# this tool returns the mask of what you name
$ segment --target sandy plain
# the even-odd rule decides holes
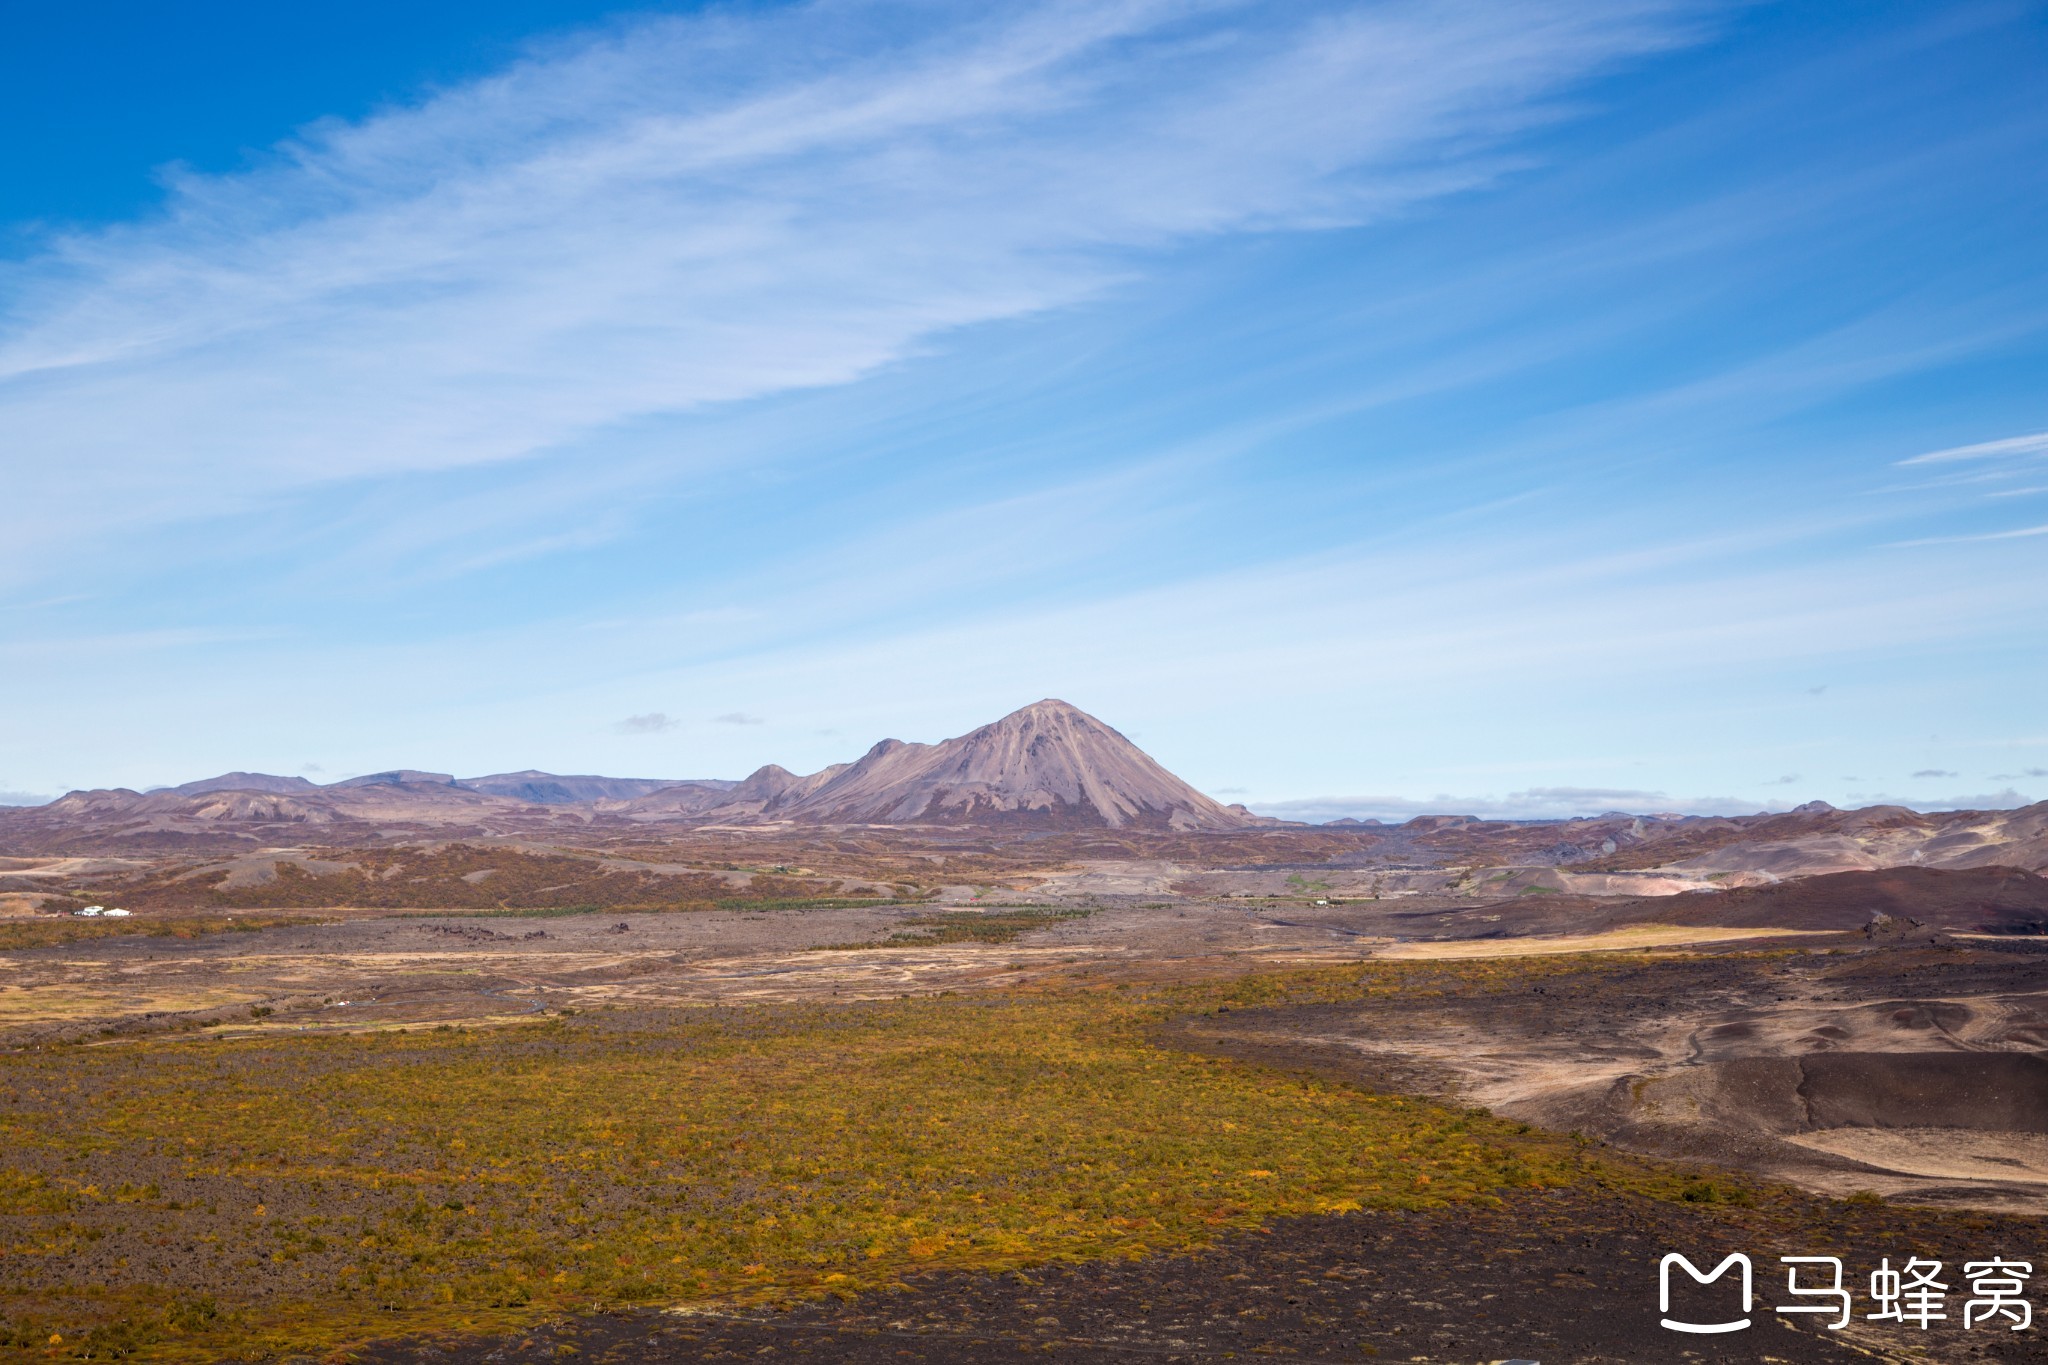
[[[0,953],[0,1042],[20,1043],[171,1030],[274,1032],[501,1022],[609,1002],[683,1005],[743,1001],[852,1000],[1017,986],[1050,976],[1155,981],[1373,958],[1488,957],[1651,949],[1758,939],[1771,933],[1709,926],[1632,926],[1597,934],[1424,941],[1397,938],[1385,903],[1114,897],[1024,901],[963,886],[944,888],[935,901],[808,909],[650,914],[610,912],[534,917],[338,910],[333,921],[210,936],[193,942],[136,935]],[[1022,917],[1007,941],[944,941],[947,929]],[[1395,915],[1432,904],[1417,897]]]

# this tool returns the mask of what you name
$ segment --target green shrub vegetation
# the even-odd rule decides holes
[[[1575,1141],[1455,1108],[1165,1048],[1153,1041],[1163,1020],[1195,1009],[1348,998],[1420,984],[1441,992],[1459,973],[1387,967],[1333,969],[1194,987],[1087,990],[830,1005],[602,1011],[520,1028],[54,1047],[0,1058],[0,1346],[39,1358],[211,1360],[324,1351],[372,1337],[512,1327],[551,1313],[608,1304],[717,1299],[745,1303],[875,1289],[922,1268],[996,1268],[1184,1249],[1281,1215],[1486,1200],[1506,1188],[1621,1180],[1678,1198],[1685,1178],[1606,1161]]]
[[[0,921],[0,951],[48,947],[109,937],[140,936],[196,939],[206,935],[232,931],[251,932],[267,928],[297,926],[326,922],[317,916],[263,914],[215,915],[158,917],[102,918],[43,917]]]
[[[1023,906],[985,910],[943,911],[905,918],[894,932],[878,942],[855,942],[827,945],[821,950],[854,950],[881,947],[912,947],[962,943],[999,944],[1013,942],[1025,933],[1051,926],[1065,920],[1087,917],[1092,911],[1085,908],[1046,908]]]
[[[667,873],[613,865],[596,856],[455,843],[424,848],[407,846],[319,851],[309,868],[286,858],[275,861],[266,879],[235,884],[226,868],[198,875],[174,867],[140,878],[125,877],[81,884],[73,892],[142,910],[309,909],[337,907],[554,912],[565,906],[652,911],[665,909],[764,908],[835,898],[837,884],[834,880],[757,874],[738,884],[708,870]]]

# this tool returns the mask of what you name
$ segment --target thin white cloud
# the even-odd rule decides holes
[[[662,712],[653,712],[628,716],[615,724],[614,729],[623,734],[649,734],[662,733],[676,728],[682,723]]]
[[[1634,814],[1670,813],[1708,815],[1748,815],[1786,808],[1784,802],[1762,803],[1734,798],[1673,798],[1662,792],[1621,788],[1535,788],[1491,796],[1459,796],[1444,794],[1425,799],[1391,796],[1336,796],[1247,803],[1256,814],[1320,824],[1339,818],[1370,819],[1397,822],[1427,815],[1464,815],[1493,820],[1552,820],[1592,816],[1618,810]]]
[[[1509,793],[1508,801],[1595,802],[1610,802],[1624,800],[1641,802],[1668,799],[1663,792],[1627,788],[1554,786],[1532,788]]]
[[[2004,531],[1921,538],[1890,543],[1892,548],[1906,548],[1924,546],[2002,541],[2048,535],[2048,524],[2038,526]]]
[[[1851,793],[1852,798],[1862,805],[1896,805],[1922,811],[1981,810],[2011,810],[2033,804],[2032,798],[2008,786],[1996,792],[1964,794],[1935,799],[1902,797],[1884,793]]]
[[[1390,796],[1338,796],[1247,803],[1255,813],[1318,824],[1345,817],[1396,822],[1427,815],[1463,815],[1492,820],[1551,820],[1584,817],[1615,811],[1642,814],[1733,816],[1783,812],[1791,807],[1785,800],[1755,801],[1732,797],[1673,798],[1661,792],[1593,789],[1538,788],[1495,796],[1459,796],[1444,794],[1425,799]],[[1898,805],[1922,811],[1973,810],[2011,810],[2031,804],[2029,797],[2010,787],[1994,792],[1956,795],[1937,799],[1900,797],[1883,793],[1850,793],[1856,805]]]
[[[317,124],[248,174],[173,177],[165,210],[151,221],[62,240],[0,277],[0,422],[10,435],[16,567],[78,530],[244,510],[280,493],[337,480],[462,467],[556,451],[648,416],[861,378],[955,329],[1072,304],[1134,268],[1134,253],[1213,233],[1351,224],[1497,175],[1500,139],[1544,116],[1549,98],[1589,72],[1690,37],[1684,6],[1647,0],[1554,4],[1255,5],[1235,0],[1057,0],[985,10],[872,0],[741,16],[650,18],[530,56],[499,75],[354,124]]]
[[[765,724],[765,718],[740,712],[730,712],[713,717],[713,722],[717,724],[739,726],[756,726]]]
[[[2024,458],[2048,454],[2048,431],[1933,451],[1894,462],[1902,466],[1909,466],[1972,460]]]
[[[0,658],[72,666],[89,661],[115,657],[125,658],[209,649],[214,647],[273,641],[282,637],[278,630],[186,628],[164,628],[82,636],[60,636],[0,641]]]

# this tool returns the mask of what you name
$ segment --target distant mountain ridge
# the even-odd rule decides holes
[[[317,784],[301,776],[286,776],[236,771],[163,789],[182,795],[201,795],[223,791],[239,791],[290,794],[318,790]]]
[[[525,770],[467,778],[427,770],[391,769],[317,785],[302,777],[237,771],[143,794],[121,789],[75,792],[37,809],[44,823],[84,823],[133,835],[200,833],[238,824],[323,825],[352,822],[467,828],[560,819],[594,822],[732,824],[760,823],[987,825],[1047,828],[1147,828],[1176,831],[1235,830],[1276,823],[1237,806],[1225,806],[1180,780],[1111,726],[1065,702],[1047,698],[957,738],[930,744],[883,739],[858,759],[802,776],[770,763],[738,782],[727,779],[634,779]]]
[[[42,806],[0,808],[0,853],[102,852],[409,838],[527,837],[572,839],[641,830],[839,826],[1199,832],[1277,829],[1286,824],[1217,802],[1172,774],[1115,729],[1067,703],[1047,698],[956,738],[926,744],[884,739],[855,760],[801,775],[769,763],[740,781],[617,778],[526,770],[468,778],[400,768],[317,786],[304,778],[238,771],[146,793],[120,788],[73,792]],[[1399,825],[1335,822],[1320,829],[1358,843],[1340,856],[1351,863],[1555,866],[1598,872],[1667,868],[1689,876],[1788,878],[1899,866],[2048,869],[2048,802],[2015,810],[1925,813],[1892,806],[1841,812],[1820,802],[1775,815],[1717,817],[1610,814],[1564,821],[1484,821],[1470,816],[1424,815]]]
[[[737,785],[733,781],[716,779],[643,779],[582,775],[562,775],[532,770],[459,779],[450,774],[408,769],[397,769],[351,777],[322,785],[301,777],[238,771],[155,790],[189,797],[231,791],[292,795],[380,786],[443,786],[544,805],[630,799],[674,786],[701,785],[722,789]]]
[[[400,769],[361,775],[329,784],[332,788],[343,789],[377,786],[421,785],[448,786],[461,786],[451,774],[405,769]]]
[[[560,775],[532,770],[460,779],[456,785],[490,795],[503,796],[542,805],[558,805],[630,799],[677,786],[706,786],[720,788],[736,785],[729,780],[709,779],[651,779],[617,778],[594,775]]]

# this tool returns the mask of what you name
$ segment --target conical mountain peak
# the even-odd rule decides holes
[[[1241,828],[1261,821],[1243,812],[1224,807],[1174,776],[1113,728],[1064,700],[1047,698],[961,736],[934,745],[886,741],[797,800],[784,800],[771,812],[780,817],[843,823],[1029,824],[1056,827],[1148,826],[1182,829]]]

